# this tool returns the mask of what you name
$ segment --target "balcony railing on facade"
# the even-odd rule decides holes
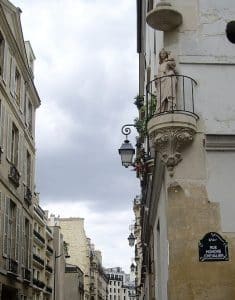
[[[35,208],[34,206],[34,210],[39,217],[43,222],[45,222],[44,217],[45,219],[45,213],[41,207],[40,206],[36,206]]]
[[[33,254],[33,259],[43,267],[44,267],[44,260],[39,256],[35,254]]]
[[[46,286],[46,290],[45,288],[46,292],[47,292],[51,294],[52,292],[52,287],[48,286]]]
[[[18,271],[18,265],[17,261],[16,261],[13,259],[9,258],[7,262],[8,263],[7,270],[8,275],[11,276],[17,277]]]
[[[23,278],[24,282],[29,283],[30,283],[31,279],[31,271],[29,269],[25,268],[23,268]]]
[[[43,244],[45,244],[45,240],[41,234],[35,230],[34,231],[34,236]]]
[[[194,100],[194,90],[197,83],[195,80],[188,76],[182,75],[166,75],[168,76],[157,77],[148,83],[146,87],[146,117],[147,121],[153,117],[159,115],[169,113],[180,113],[192,115],[197,119],[200,117],[195,113]]]
[[[39,288],[42,289],[44,289],[45,285],[46,284],[38,279],[34,278],[33,279],[33,284]]]
[[[46,253],[50,256],[52,256],[54,251],[53,250],[48,244],[46,248]]]
[[[50,265],[46,265],[45,268],[46,271],[50,273],[53,273],[53,269]]]

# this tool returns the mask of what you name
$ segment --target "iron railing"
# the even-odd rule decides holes
[[[53,269],[50,265],[46,265],[45,268],[49,273],[53,273]]]
[[[33,233],[34,231],[34,234],[41,243],[45,244],[45,240],[43,236],[41,236],[41,234],[34,229]]]
[[[198,117],[195,112],[194,103],[194,89],[197,84],[195,80],[188,76],[182,75],[166,75],[168,76],[157,77],[153,80],[147,83],[146,90],[146,117],[147,121],[154,116],[166,113],[175,113],[175,112],[193,115],[198,119]]]
[[[18,263],[14,260],[10,258],[9,257],[8,264],[8,271],[14,274],[17,274],[18,272]]]
[[[35,254],[33,254],[33,259],[43,266],[44,266],[44,260],[42,258]]]
[[[23,270],[23,279],[26,281],[30,281],[31,279],[31,271],[29,269],[25,268]]]

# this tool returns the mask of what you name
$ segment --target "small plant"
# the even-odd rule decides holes
[[[144,104],[144,96],[137,95],[134,99],[135,99],[134,105],[135,104],[140,111],[141,108]]]

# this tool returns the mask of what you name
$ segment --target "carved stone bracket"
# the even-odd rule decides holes
[[[148,130],[150,139],[153,146],[156,152],[160,154],[160,157],[166,166],[171,177],[174,173],[174,168],[182,159],[181,150],[188,145],[193,141],[193,137],[196,131],[196,121],[194,117],[190,116],[176,114],[172,115],[168,114],[167,115],[156,117],[151,120],[148,125]]]
[[[183,147],[192,142],[194,133],[195,133],[192,129],[184,128],[168,128],[166,129],[162,129],[156,133],[156,135],[154,138],[154,143],[156,151],[160,153],[162,161],[166,164],[168,170],[170,175],[171,175],[172,177],[174,168],[182,159],[182,157],[180,151]]]

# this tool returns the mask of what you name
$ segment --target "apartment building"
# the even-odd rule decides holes
[[[107,275],[106,275],[102,265],[102,258],[101,251],[99,251],[94,249],[94,245],[91,245],[90,258],[90,294],[91,300],[106,300],[107,296],[108,288],[108,279]]]
[[[33,261],[32,265],[33,271],[33,285],[34,289],[33,294],[33,300],[52,300],[53,287],[54,281],[54,261],[53,238],[53,233],[52,229],[48,225],[48,217],[46,212],[40,207],[39,202],[39,195],[36,193],[33,199],[34,214],[33,219]]]
[[[56,222],[58,226],[60,226],[64,239],[69,245],[69,252],[70,258],[67,259],[67,263],[72,264],[77,266],[81,269],[84,274],[84,299],[86,300],[90,299],[90,239],[87,238],[84,226],[84,218],[56,218]]]
[[[114,267],[112,268],[107,268],[106,267],[105,272],[108,278],[108,292],[107,299],[110,300],[129,300],[134,298],[135,290],[135,282],[130,280],[130,275],[125,273],[120,267]]]
[[[1,0],[0,3],[0,214],[1,218],[0,235],[0,299],[20,299],[24,300],[32,298],[33,290],[32,258],[33,214],[32,196],[34,192],[35,139],[35,112],[41,103],[33,81],[34,77],[33,73],[35,56],[29,42],[25,42],[23,36],[20,18],[21,10],[6,0]]]
[[[235,253],[234,189],[235,155],[234,91],[235,63],[234,55],[235,45],[235,4],[233,0],[216,1],[204,0],[171,0],[167,1],[149,0],[137,0],[137,49],[139,56],[139,94],[135,103],[139,111],[139,136],[137,144],[136,170],[141,184],[140,202],[134,204],[137,219],[140,212],[141,244],[137,244],[136,259],[142,251],[141,266],[137,268],[137,287],[140,299],[174,300],[178,299],[233,300],[235,296],[235,285],[233,257]],[[135,243],[140,243],[138,234]]]

